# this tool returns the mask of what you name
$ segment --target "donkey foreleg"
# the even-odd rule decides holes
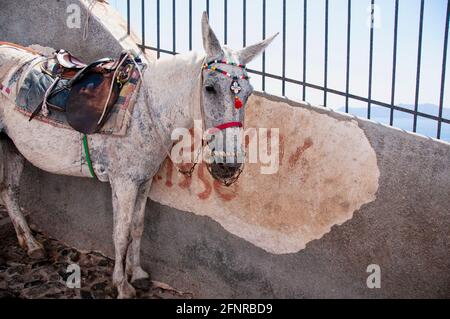
[[[40,259],[45,257],[45,252],[43,247],[33,236],[25,218],[22,213],[20,207],[18,203],[18,189],[14,187],[8,187],[8,188],[1,190],[1,197],[7,209],[12,222],[16,232],[19,244],[27,253],[31,258],[36,259]]]
[[[148,273],[143,270],[140,263],[140,255],[141,239],[143,234],[144,228],[144,223],[145,211],[146,205],[152,182],[152,180],[143,183],[140,187],[136,203],[135,211],[133,217],[131,225],[131,233],[132,241],[127,253],[126,272],[127,274],[131,275],[131,281],[132,283],[138,280],[150,278],[149,277]]]
[[[126,260],[127,251],[131,243],[130,229],[139,189],[139,185],[131,181],[120,179],[111,181],[112,190],[114,217],[114,222],[113,237],[115,252],[115,263],[113,277],[113,284],[118,288],[118,298],[135,298],[136,292],[129,282],[124,268]]]
[[[23,156],[18,153],[11,141],[5,138],[0,138],[0,168],[1,172],[0,177],[0,196],[2,201],[6,207],[16,232],[19,244],[28,254],[31,258],[38,259],[45,257],[45,252],[42,246],[33,236],[25,218],[23,215],[18,202],[19,194],[19,187],[20,179],[23,169],[25,160]]]

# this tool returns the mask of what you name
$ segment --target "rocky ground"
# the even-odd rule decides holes
[[[31,260],[19,246],[11,224],[6,221],[5,211],[0,208],[0,298],[31,298],[96,299],[107,299],[116,298],[117,294],[112,285],[113,261],[97,253],[82,253],[42,234],[35,231],[36,237],[45,247],[47,256],[41,260]],[[148,299],[191,298],[190,294],[181,293],[162,283],[147,280],[135,285],[138,298]],[[71,264],[79,264],[81,271],[81,289],[71,289],[66,286],[66,281],[71,273],[67,274],[67,267]]]

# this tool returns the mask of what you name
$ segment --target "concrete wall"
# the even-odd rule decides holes
[[[450,297],[450,145],[362,120],[258,93],[250,102],[248,123],[255,124],[274,123],[283,129],[285,161],[281,161],[279,174],[271,177],[271,184],[265,180],[253,180],[257,175],[255,166],[248,169],[232,195],[216,187],[208,177],[200,176],[186,187],[175,173],[169,175],[167,164],[158,175],[147,210],[142,252],[144,265],[155,278],[201,297],[255,297],[304,298],[349,297],[353,298],[410,297]],[[31,220],[52,236],[84,250],[98,250],[112,256],[112,214],[109,186],[90,180],[51,175],[28,165],[22,180],[22,205],[32,212]],[[99,24],[98,31],[91,41],[105,41],[105,45],[86,45],[77,41],[80,31],[62,37],[43,35],[37,31],[33,34],[19,34],[16,30],[25,30],[29,21],[41,21],[43,27],[54,23],[40,16],[46,7],[58,11],[56,26],[62,31],[66,5],[72,1],[48,1],[30,14],[16,1],[14,6],[8,1],[0,0],[3,9],[0,13],[0,39],[25,44],[39,43],[47,46],[64,47],[87,57],[98,57],[120,48],[111,36]],[[366,287],[366,267],[371,264],[380,264],[382,272],[382,289],[371,290]],[[31,16],[30,20],[17,19],[18,14]],[[278,191],[284,187],[290,191]]]
[[[24,46],[39,45],[45,47],[70,50],[74,55],[82,57],[87,61],[93,61],[108,56],[117,57],[123,49],[131,49],[139,52],[137,45],[138,39],[134,34],[128,35],[126,25],[119,13],[106,4],[98,3],[93,7],[87,30],[88,37],[84,39],[83,34],[87,13],[87,4],[91,1],[85,0],[59,0],[31,1],[21,0],[15,1],[1,0],[0,23],[0,35],[1,41],[15,42]],[[74,27],[72,17],[79,12],[81,17],[79,28]],[[151,53],[146,57],[150,60],[154,59],[155,55]],[[77,5],[80,11],[75,11],[70,5]]]

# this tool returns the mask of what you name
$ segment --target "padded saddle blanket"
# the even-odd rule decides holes
[[[16,110],[29,117],[42,101],[47,90],[53,83],[51,76],[43,72],[41,68],[42,63],[33,63],[34,60],[43,57],[35,57],[12,72],[0,85],[0,91],[4,94],[11,100],[15,100]],[[141,82],[140,78],[139,71],[135,69],[130,79],[121,89],[119,97],[117,101],[112,107],[104,124],[97,133],[101,134],[120,136],[126,135],[130,120]],[[63,112],[51,109],[49,116],[44,116],[40,113],[32,119],[33,121],[38,120],[54,126],[74,130],[67,121],[65,112]],[[50,98],[48,102],[57,106],[64,107],[65,103],[69,95],[69,91],[62,91],[62,93]],[[57,84],[55,89],[63,87],[69,80],[60,80]],[[50,59],[48,63],[53,63]],[[11,96],[15,91],[15,96]]]

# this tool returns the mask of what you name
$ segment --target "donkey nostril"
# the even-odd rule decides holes
[[[242,164],[217,163],[215,163],[211,165],[211,171],[213,175],[214,176],[218,178],[224,179],[228,179],[234,177],[239,170]]]
[[[214,87],[210,85],[209,85],[205,87],[205,90],[209,93],[216,93],[216,91]]]

